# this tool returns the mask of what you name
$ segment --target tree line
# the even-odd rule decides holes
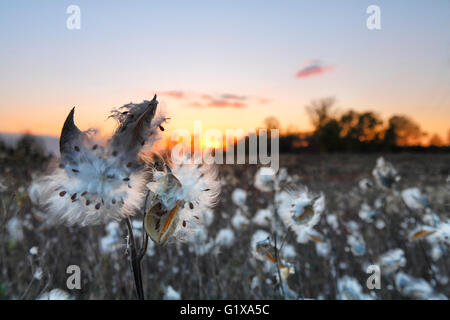
[[[385,123],[376,112],[348,110],[340,112],[335,108],[335,98],[326,98],[314,101],[306,107],[307,112],[313,126],[313,131],[308,133],[295,132],[288,130],[280,134],[280,152],[312,151],[317,152],[393,152],[402,150],[423,151],[432,149],[437,150],[449,150],[450,138],[450,130],[447,144],[437,135],[428,136],[413,119],[404,115],[393,115]],[[265,119],[265,128],[270,129],[282,127],[274,116]],[[428,146],[424,147],[422,142],[428,141]]]

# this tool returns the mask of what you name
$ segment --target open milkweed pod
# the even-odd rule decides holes
[[[152,207],[150,209],[146,214],[144,220],[144,224],[145,230],[150,237],[155,243],[160,244],[165,244],[170,237],[174,232],[179,221],[178,214],[181,207],[182,201],[177,201],[176,205],[169,211],[163,207],[163,205],[159,202]]]
[[[256,245],[256,252],[264,259],[274,264],[276,264],[276,259],[275,248],[271,243],[269,237],[268,239],[261,241],[257,242]]]
[[[262,259],[267,261],[275,265],[277,264],[275,246],[270,242],[270,238],[265,239],[256,243],[256,252]],[[279,269],[282,280],[286,280],[290,275],[295,273],[295,269],[294,269],[293,265],[287,262],[282,259],[279,259]]]
[[[324,199],[323,195],[318,195],[312,198],[308,197],[307,192],[301,192],[299,196],[292,202],[290,210],[290,217],[291,225],[294,229],[303,228],[308,227],[306,228],[312,227],[318,223],[320,219],[321,214],[324,208]],[[285,219],[288,219],[287,215]]]
[[[126,113],[117,111],[113,112],[112,116],[119,120],[120,126],[108,142],[101,141],[96,135],[96,130],[92,129],[81,131],[76,125],[74,119],[75,108],[71,110],[64,123],[59,140],[60,156],[60,164],[51,173],[36,180],[33,184],[33,202],[39,205],[46,212],[47,224],[88,225],[105,223],[111,220],[119,220],[133,215],[140,206],[144,195],[146,176],[138,154],[144,144],[155,140],[150,134],[154,131],[153,116],[157,105],[156,98],[152,102],[146,101],[140,104],[128,104]],[[137,128],[127,116],[131,114],[141,122]],[[139,132],[139,143],[130,138],[134,133]],[[121,129],[126,122],[129,129],[125,130]],[[137,131],[126,131],[134,127]]]
[[[171,173],[169,168],[169,173],[163,175],[158,183],[152,191],[159,195],[164,195],[165,197],[158,200],[146,213],[144,220],[144,226],[147,233],[153,241],[159,244],[165,244],[175,230],[179,220],[178,215],[184,204],[182,200],[178,200],[170,194],[176,194],[177,190],[181,189],[182,185],[178,179]]]
[[[283,280],[286,280],[291,274],[295,274],[295,270],[293,265],[287,262],[283,261],[281,261],[280,266],[280,273]]]
[[[325,237],[319,232],[314,229],[311,229],[307,231],[308,238],[317,243],[321,243],[325,241]]]
[[[433,228],[428,226],[421,226],[410,232],[409,237],[410,241],[417,240],[427,237],[432,234],[436,232],[436,229]]]
[[[292,209],[292,217],[295,223],[298,224],[307,224],[313,218],[315,213],[314,206],[315,202],[321,197],[317,196],[312,199],[306,200],[308,199],[297,199],[294,203]]]
[[[372,170],[372,174],[376,182],[381,189],[388,190],[392,190],[395,184],[401,179],[397,171],[394,167],[390,162],[385,161],[383,157],[377,158],[376,167]]]
[[[217,179],[217,171],[214,166],[197,165],[184,162],[176,163],[170,166],[166,163],[160,168],[164,169],[159,171],[157,167],[152,168],[152,180],[145,185],[150,192],[150,203],[146,210],[150,216],[146,217],[147,221],[147,232],[156,243],[166,243],[170,237],[180,241],[184,241],[199,230],[203,215],[215,205],[218,196],[220,192],[220,180]],[[159,202],[160,206],[155,207]]]
[[[117,120],[119,124],[110,142],[110,143],[113,148],[123,150],[122,154],[120,155],[123,159],[130,158],[131,160],[136,157],[137,154],[144,144],[151,144],[156,140],[161,123],[165,122],[166,118],[162,116],[155,117],[158,103],[156,96],[150,101],[145,101],[139,104],[135,104],[131,103],[120,108],[112,111],[110,118],[111,117]]]

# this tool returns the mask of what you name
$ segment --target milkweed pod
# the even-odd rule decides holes
[[[427,226],[423,226],[418,228],[417,228],[410,233],[409,236],[410,240],[418,240],[426,237],[436,232],[437,231],[433,228]]]
[[[174,194],[179,191],[182,187],[182,185],[178,179],[170,172],[169,173],[165,173],[158,171],[159,178],[158,176],[156,181],[152,181],[147,184],[148,189],[150,190],[161,198],[167,198],[169,195]]]
[[[299,225],[301,225],[308,224],[312,219],[316,213],[314,207],[315,203],[320,197],[321,196],[316,196],[316,197],[310,200],[296,200],[291,211],[292,211],[292,217],[295,223]]]
[[[273,245],[271,244],[269,239],[266,239],[266,240],[258,242],[256,245],[256,249],[257,253],[263,257],[266,260],[270,262],[275,264],[277,262],[276,260],[275,249]]]
[[[280,266],[280,273],[283,280],[286,280],[289,276],[290,275],[295,273],[295,270],[292,264],[288,263],[284,261],[281,261]]]
[[[313,241],[317,243],[321,243],[325,241],[325,239],[323,235],[317,231],[313,229],[312,230],[308,232],[308,237]]]
[[[182,202],[178,201],[172,209],[168,210],[162,206],[159,202],[149,209],[145,216],[144,220],[144,224],[145,230],[151,239],[156,243],[162,245],[166,243],[175,230],[179,220],[179,216],[178,215],[179,211],[182,207]]]

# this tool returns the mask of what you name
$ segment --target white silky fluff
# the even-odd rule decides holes
[[[186,223],[179,223],[174,232],[173,237],[184,241],[189,240],[192,234],[196,232],[206,220],[211,219],[204,216],[211,213],[211,209],[217,202],[220,191],[220,181],[217,177],[217,170],[215,166],[209,165],[201,165],[191,164],[184,160],[181,164],[176,164],[170,168],[172,173],[180,183],[181,187],[174,188],[167,190],[167,185],[164,185],[165,177],[169,173],[153,170],[153,181],[147,184],[147,188],[154,194],[154,202],[160,202],[167,208],[173,208],[176,202],[180,201],[185,204],[178,214],[178,220]]]
[[[46,208],[49,216],[48,223],[65,223],[69,225],[79,224],[83,226],[93,224],[104,223],[112,219],[117,220],[134,214],[135,210],[141,205],[144,194],[143,189],[145,182],[145,174],[141,171],[132,172],[135,169],[129,168],[118,157],[108,157],[100,146],[95,151],[89,145],[80,145],[80,155],[76,164],[77,173],[71,172],[73,166],[69,166],[64,169],[58,168],[51,174],[35,182],[33,186],[34,192],[38,194],[39,204]]]
[[[388,251],[379,257],[378,263],[381,267],[382,272],[386,274],[389,274],[395,271],[400,268],[405,266],[407,261],[403,250],[399,248],[395,249],[393,249]]]
[[[313,227],[318,223],[325,208],[325,198],[323,194],[315,197],[310,194],[306,188],[302,188],[298,190],[287,192],[285,191],[281,192],[276,195],[276,201],[278,205],[278,211],[281,218],[286,226],[292,228],[292,230],[297,231],[301,229],[309,229]],[[305,206],[310,204],[314,201],[313,206],[314,213],[312,217],[300,224],[295,221],[296,217],[303,212]]]
[[[166,118],[162,115],[155,115],[157,103],[156,97],[151,101],[145,101],[139,104],[129,104],[113,111],[111,116],[118,121],[118,128],[109,141],[103,146],[96,144],[92,135],[93,130],[82,132],[77,128],[74,122],[74,108],[65,121],[60,140],[61,158],[61,165],[50,174],[35,181],[30,188],[30,193],[34,202],[45,209],[48,215],[47,224],[63,223],[70,225],[77,224],[83,226],[92,224],[105,223],[111,220],[117,220],[133,215],[142,205],[146,194],[145,185],[147,175],[144,171],[144,163],[138,155],[144,146],[151,146],[158,136],[158,132]]]
[[[385,161],[383,157],[377,158],[376,167],[372,170],[372,174],[376,182],[380,188],[387,190],[392,189],[396,182],[400,181],[400,177],[397,171],[394,167],[390,162]]]

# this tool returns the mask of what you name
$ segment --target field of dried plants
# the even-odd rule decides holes
[[[220,165],[219,170],[222,188],[219,204],[215,209],[202,217],[203,226],[191,240],[158,246],[151,243],[142,263],[143,281],[146,299],[412,299],[445,299],[450,295],[448,246],[449,238],[450,187],[448,180],[450,172],[450,154],[341,154],[303,155],[281,155],[280,162],[281,169],[276,178],[283,182],[277,191],[263,190],[257,177],[259,165]],[[0,152],[0,299],[135,299],[134,286],[126,251],[126,225],[123,221],[81,228],[46,225],[45,213],[30,202],[29,186],[32,179],[44,173],[52,159],[43,155],[30,141],[14,149],[3,147]],[[307,228],[292,227],[284,218],[289,217],[290,197],[299,193],[312,198],[320,196],[322,208],[313,208],[321,211],[315,225]],[[380,155],[396,169],[395,190],[380,187],[372,173]],[[274,242],[274,233],[277,239],[276,248],[282,265],[274,264],[256,249],[269,235]],[[66,286],[68,265],[79,265],[81,272],[81,290],[69,290]],[[368,265],[379,265],[381,270],[381,289],[368,290],[366,283],[369,276],[366,272]],[[142,234],[141,217],[136,217],[133,221],[137,237]]]

